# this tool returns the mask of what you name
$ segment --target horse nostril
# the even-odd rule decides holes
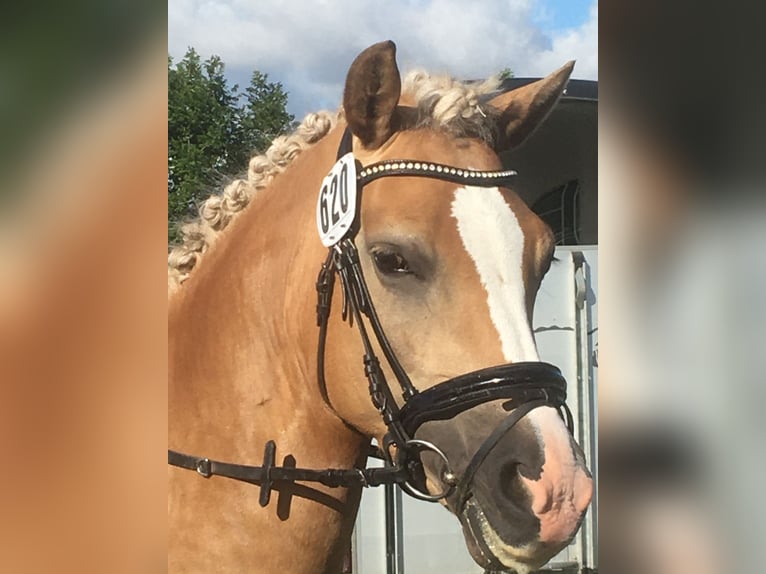
[[[504,497],[518,505],[527,500],[528,500],[528,494],[519,474],[519,468],[522,464],[514,461],[503,465],[500,470],[499,474],[500,490]]]

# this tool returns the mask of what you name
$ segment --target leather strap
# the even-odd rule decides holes
[[[329,469],[319,470],[274,466],[276,446],[273,440],[266,443],[263,465],[257,466],[236,464],[197,457],[168,449],[168,463],[174,466],[196,471],[203,477],[220,476],[258,485],[261,487],[259,502],[260,506],[266,506],[269,502],[271,490],[274,482],[317,482],[329,487],[370,486],[403,482],[407,477],[404,469],[397,467],[368,468],[364,469]]]
[[[550,406],[558,407],[564,404],[566,399],[566,381],[558,368],[551,364],[540,362],[522,362],[492,367],[464,374],[439,384],[412,397],[401,409],[400,418],[403,427],[410,436],[414,436],[418,428],[427,421],[449,419],[464,411],[492,400],[509,399],[509,410],[532,400],[545,400]]]
[[[470,493],[470,485],[475,474],[481,465],[503,436],[527,414],[535,408],[548,405],[545,400],[538,400],[525,403],[512,411],[509,415],[491,434],[480,447],[474,455],[460,478],[457,491],[457,515],[461,513]]]

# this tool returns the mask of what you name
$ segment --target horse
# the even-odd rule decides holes
[[[265,155],[252,158],[246,179],[236,180],[201,204],[199,218],[183,227],[184,241],[169,253],[168,386],[168,468],[169,572],[244,572],[337,573],[342,569],[363,487],[394,481],[412,495],[444,505],[461,523],[470,554],[485,569],[513,569],[522,574],[542,566],[574,537],[590,502],[594,485],[565,413],[565,384],[556,368],[539,361],[530,324],[536,292],[552,260],[555,243],[551,230],[511,191],[514,171],[504,170],[498,154],[521,144],[556,104],[573,69],[573,61],[539,81],[499,94],[497,81],[466,82],[416,71],[401,79],[394,42],[385,41],[363,50],[349,66],[340,111],[309,114],[293,134],[276,139]],[[386,463],[382,469],[364,469],[372,443]],[[388,381],[399,382],[400,394]]]

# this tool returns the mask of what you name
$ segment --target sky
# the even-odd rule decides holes
[[[598,62],[597,50],[598,0],[313,0],[168,0],[168,52],[177,61],[192,46],[204,59],[214,54],[223,59],[229,81],[245,87],[254,68],[268,74],[269,80],[281,82],[289,95],[288,110],[300,120],[308,112],[324,109],[335,110],[339,107],[346,72],[355,55],[368,46],[382,40],[393,40],[397,45],[397,60],[402,73],[415,68],[447,73],[465,79],[482,78],[510,67],[516,77],[536,77],[546,75],[570,60],[577,60],[572,78],[597,79]]]

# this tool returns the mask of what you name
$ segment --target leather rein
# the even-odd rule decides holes
[[[329,246],[327,258],[322,265],[316,283],[319,336],[317,359],[319,385],[324,400],[330,406],[324,375],[324,357],[327,331],[336,277],[340,278],[343,297],[342,318],[357,326],[364,349],[363,363],[371,400],[387,427],[384,444],[369,453],[386,461],[382,468],[306,469],[275,465],[276,443],[270,439],[265,445],[263,461],[260,466],[235,464],[168,450],[168,464],[195,471],[203,477],[220,476],[260,485],[260,506],[268,505],[274,483],[315,482],[329,487],[376,486],[395,483],[413,497],[435,502],[455,492],[461,509],[469,495],[469,488],[473,475],[503,436],[528,412],[542,406],[555,407],[573,433],[573,419],[566,403],[566,382],[558,368],[544,362],[528,362],[500,365],[461,375],[421,392],[414,386],[398,359],[381,325],[366,283],[354,239],[360,227],[361,194],[366,184],[384,177],[423,177],[480,187],[495,187],[510,183],[516,171],[478,171],[429,162],[410,160],[387,160],[362,167],[357,163],[356,190],[360,197],[356,204],[353,222],[342,237]],[[451,468],[447,456],[434,443],[414,438],[418,428],[426,422],[449,419],[477,405],[504,398],[512,410],[507,418],[494,430],[477,451],[459,478]],[[430,493],[425,487],[420,454],[423,450],[435,453],[444,463],[442,492]],[[398,406],[375,352],[367,324],[400,387],[404,406]],[[352,153],[352,134],[347,128],[338,149],[338,160]]]

